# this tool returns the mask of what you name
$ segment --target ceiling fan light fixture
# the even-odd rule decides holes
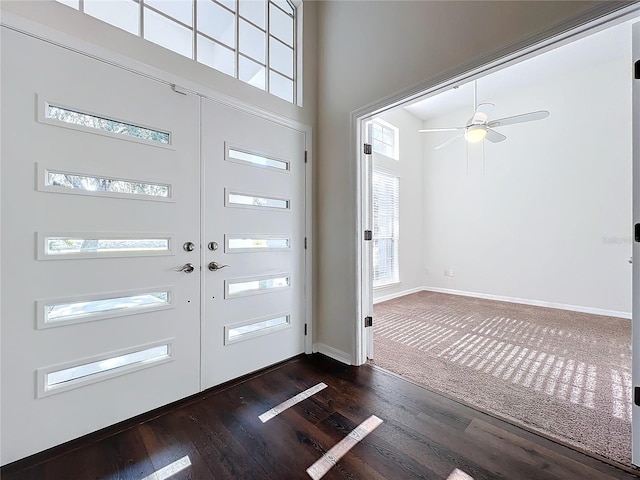
[[[486,137],[487,133],[486,128],[482,125],[473,125],[468,127],[464,135],[465,138],[468,142],[473,143],[480,142]]]

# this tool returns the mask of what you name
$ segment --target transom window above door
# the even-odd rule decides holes
[[[61,3],[129,32],[270,93],[292,103],[296,103],[296,53],[296,6],[289,0],[55,0]]]

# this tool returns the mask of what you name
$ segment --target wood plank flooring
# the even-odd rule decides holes
[[[638,478],[634,474],[617,468],[438,395],[373,366],[349,367],[318,354],[293,359],[270,369],[211,390],[172,407],[129,422],[107,432],[92,435],[4,467],[0,472],[3,480],[126,479],[136,480],[225,479],[310,479],[306,470],[354,429],[373,414],[384,422],[346,453],[323,478],[328,479],[433,479],[479,480],[490,479],[545,480],[590,479],[597,480]],[[265,411],[323,381],[328,387],[263,423],[257,418]]]

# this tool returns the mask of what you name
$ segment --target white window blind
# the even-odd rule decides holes
[[[399,233],[399,177],[388,174],[375,169],[372,174],[373,188],[373,287],[378,287],[399,282],[399,257],[398,253]]]

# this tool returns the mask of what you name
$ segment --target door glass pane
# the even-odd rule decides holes
[[[294,64],[294,56],[293,49],[285,45],[272,37],[270,37],[270,67],[289,77],[293,78]]]
[[[265,33],[241,19],[239,22],[240,27],[239,34],[240,52],[262,63],[265,63],[266,36]]]
[[[293,102],[293,81],[273,71],[270,71],[270,86],[269,88],[271,93],[290,102]]]
[[[232,50],[208,39],[208,38],[198,35],[198,48],[197,52],[199,62],[207,65],[219,71],[231,76],[235,76],[235,54]]]
[[[242,0],[239,5],[240,7],[240,15],[258,26],[265,29],[265,19],[266,7],[265,0]]]
[[[285,43],[291,46],[293,46],[294,21],[292,17],[286,14],[276,6],[270,4],[270,21],[269,30],[271,34],[277,37]]]
[[[170,188],[168,185],[145,183],[133,181],[121,180],[58,172],[48,171],[46,179],[46,185],[76,190],[99,193],[101,192],[118,193],[158,197],[169,197]]]
[[[192,31],[161,15],[148,9],[145,9],[145,15],[144,38],[175,52],[190,58],[193,56]]]
[[[78,365],[65,369],[48,373],[45,377],[45,389],[49,389],[65,383],[112,370],[118,369],[140,363],[148,363],[169,357],[169,345],[162,345],[123,355],[85,364]]]
[[[138,253],[169,252],[169,238],[133,238],[129,239],[121,238],[110,238],[106,239],[96,238],[80,238],[67,236],[61,237],[45,237],[45,255],[50,256],[59,256],[79,254],[94,254],[99,255],[103,253],[116,253],[127,252]]]
[[[263,66],[244,57],[240,56],[239,61],[239,79],[247,83],[263,90],[265,89],[265,69]]]
[[[231,236],[227,238],[227,253],[250,252],[254,252],[276,250],[285,250],[290,248],[291,242],[290,238],[284,237],[279,237],[264,235],[254,235],[250,236]]]
[[[113,0],[107,2],[103,0],[84,0],[84,12],[105,22],[139,36],[139,7],[137,3],[131,0]]]
[[[275,198],[233,193],[229,193],[228,198],[228,203],[232,205],[246,206],[261,207],[283,209],[289,209],[289,200]]]
[[[228,151],[228,159],[238,160],[244,163],[248,163],[255,166],[274,168],[278,170],[289,170],[289,162],[284,161],[246,152],[230,148]]]
[[[235,15],[224,8],[208,0],[199,0],[197,3],[197,26],[199,31],[233,48],[235,47]]]
[[[268,333],[275,330],[278,330],[290,324],[290,317],[287,315],[257,321],[239,326],[229,326],[225,327],[227,334],[225,343],[230,343],[247,338],[251,338],[260,334]]]
[[[191,27],[193,23],[193,2],[190,0],[145,0],[144,3],[170,16]]]
[[[43,306],[44,310],[44,323],[68,322],[97,316],[104,317],[115,312],[120,312],[125,309],[129,313],[133,314],[146,309],[169,305],[169,291],[156,291],[147,293],[125,296],[120,296],[109,298],[102,298],[91,300],[46,304]]]
[[[276,289],[286,288],[290,286],[290,277],[286,275],[267,278],[247,280],[239,280],[227,281],[227,292],[229,297],[240,295],[249,295],[257,293],[265,293],[271,290]]]
[[[168,133],[118,121],[89,114],[49,104],[48,104],[45,114],[47,118],[53,119],[67,123],[102,130],[107,132],[120,134],[166,144],[170,144],[170,134]]]

